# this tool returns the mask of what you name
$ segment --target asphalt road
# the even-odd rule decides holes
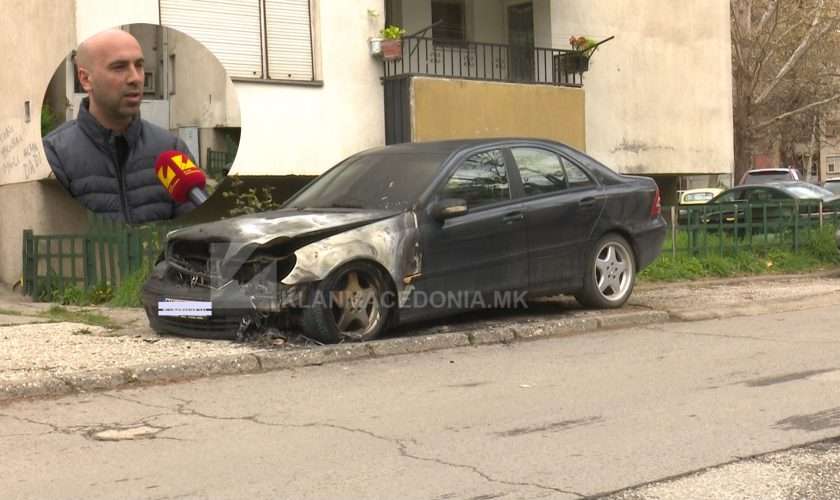
[[[473,347],[260,374],[206,379],[190,383],[0,405],[0,491],[4,498],[413,498],[425,499],[576,498],[609,493],[765,453],[840,435],[840,362],[838,358],[840,313],[837,305],[795,312],[720,320],[667,324],[504,345]],[[742,498],[767,498],[763,476],[756,473],[754,483],[739,486]],[[634,491],[625,498],[648,498]]]

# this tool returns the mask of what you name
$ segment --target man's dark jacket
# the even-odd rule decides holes
[[[43,141],[47,158],[57,179],[69,193],[91,211],[115,219],[132,224],[171,219],[194,208],[192,203],[176,204],[156,176],[154,165],[157,157],[162,151],[173,150],[189,153],[186,144],[180,139],[165,130],[138,117],[132,121],[122,137],[103,127],[88,111],[88,98],[82,101],[77,119],[68,121],[45,137]]]

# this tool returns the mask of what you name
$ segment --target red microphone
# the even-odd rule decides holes
[[[162,152],[157,158],[155,164],[156,175],[175,202],[180,204],[186,202],[188,199],[198,206],[209,198],[204,190],[206,183],[206,176],[193,162],[187,154],[174,150]]]

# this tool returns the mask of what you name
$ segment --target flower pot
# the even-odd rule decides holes
[[[402,58],[402,40],[398,39],[390,39],[386,40],[381,40],[381,53],[384,60],[398,60]]]
[[[579,53],[566,53],[563,57],[563,70],[567,73],[582,73],[589,70],[589,58],[587,55]]]
[[[370,37],[369,40],[369,48],[371,56],[380,56],[382,53],[382,43],[383,39],[376,37]]]

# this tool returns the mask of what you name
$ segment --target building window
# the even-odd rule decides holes
[[[830,156],[826,158],[827,162],[827,167],[828,173],[835,173],[840,172],[840,156]]]
[[[171,53],[169,56],[169,65],[167,73],[168,77],[168,89],[169,95],[176,95],[176,55]]]
[[[249,78],[288,81],[316,81],[313,59],[313,5],[318,0],[160,0],[160,10],[161,24],[178,30],[198,40],[216,55],[223,65],[231,78]]]
[[[434,0],[431,2],[432,14],[432,22],[443,21],[432,29],[432,36],[436,41],[440,41],[446,43],[459,43],[466,42],[466,10],[464,0]]]
[[[824,131],[824,135],[827,137],[836,137],[840,136],[840,120],[828,120],[826,124]]]

